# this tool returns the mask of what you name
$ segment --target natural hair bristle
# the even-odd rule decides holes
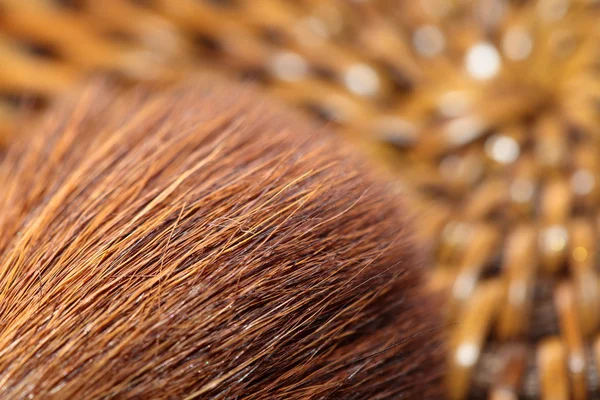
[[[350,152],[324,129],[318,129],[249,88],[231,85],[207,75],[163,90],[141,86],[121,91],[104,82],[93,84],[55,107],[30,139],[13,144],[0,168],[0,398],[66,398],[359,399],[437,398],[441,351],[434,306],[421,295],[416,246],[407,230],[402,205]]]

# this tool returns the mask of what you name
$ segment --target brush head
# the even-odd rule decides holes
[[[310,398],[365,399],[438,397],[441,350],[433,303],[421,296],[416,246],[408,235],[403,206],[347,149],[324,129],[318,129],[247,87],[234,86],[208,75],[159,91],[145,86],[120,91],[100,82],[58,104],[28,141],[14,144],[0,167],[0,348],[0,398],[164,398],[291,399]]]

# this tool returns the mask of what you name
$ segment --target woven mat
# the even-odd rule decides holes
[[[216,67],[236,77],[261,82],[268,91],[312,115],[324,119],[400,179],[412,200],[420,237],[432,247],[429,289],[447,295],[446,317],[452,324],[447,374],[447,392],[449,399],[484,398],[496,400],[524,398],[589,399],[600,397],[597,368],[600,361],[600,297],[598,277],[599,118],[600,102],[600,2],[591,0],[502,1],[498,0],[220,0],[0,0],[0,134],[7,141],[21,118],[21,109],[43,111],[52,99],[94,72],[108,73],[127,81],[172,79],[198,67]]]

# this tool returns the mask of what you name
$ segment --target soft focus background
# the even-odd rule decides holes
[[[598,273],[600,94],[600,0],[65,0],[0,0],[0,138],[8,144],[23,118],[34,119],[58,96],[91,75],[106,74],[124,86],[140,81],[167,82],[199,69],[215,69],[235,79],[254,81],[285,102],[332,126],[372,159],[409,195],[420,240],[430,248],[428,290],[447,296],[445,314],[451,325],[447,375],[447,394],[450,399],[600,399],[598,368],[600,361],[600,299]]]

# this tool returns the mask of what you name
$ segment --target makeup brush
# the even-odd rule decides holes
[[[438,398],[443,355],[434,302],[420,294],[421,274],[419,257],[402,204],[338,138],[274,102],[250,86],[239,86],[209,75],[164,88],[143,85],[121,90],[102,80],[62,100],[33,128],[28,140],[14,141],[0,167],[0,397],[30,399],[107,398],[130,399],[407,399]]]

